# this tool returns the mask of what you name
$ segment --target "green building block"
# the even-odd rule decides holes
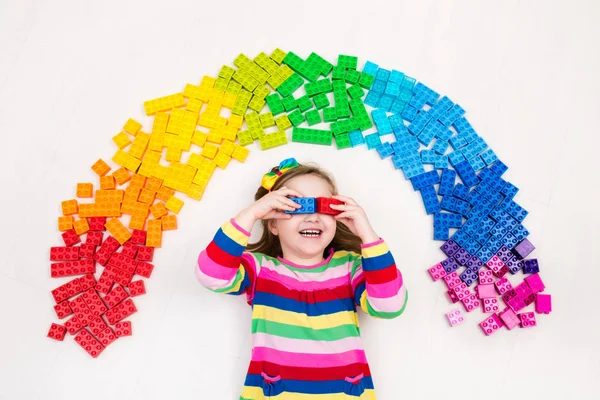
[[[280,96],[276,93],[274,93],[265,97],[265,100],[269,108],[273,115],[277,115],[283,113],[285,110],[285,108],[282,101]]]
[[[293,52],[288,52],[284,58],[282,63],[286,64],[293,70],[304,78],[312,82],[316,80],[320,74],[320,70],[319,66],[314,57],[309,62],[305,61]]]
[[[348,133],[343,133],[345,134],[340,134],[336,136],[335,135],[335,140],[337,147],[338,151],[339,150],[352,147],[351,146],[351,142]]]
[[[375,79],[375,77],[371,75],[364,72],[362,72],[359,81],[360,86],[368,90],[370,89]]]
[[[297,101],[294,97],[290,95],[282,99],[282,103],[286,111],[290,111],[296,109],[298,106]]]
[[[288,142],[285,132],[281,131],[276,131],[278,132],[263,135],[259,140],[259,143],[262,150],[266,150],[282,145],[287,144]]]
[[[315,144],[328,145],[332,145],[332,134],[330,131],[304,128],[300,128],[294,127],[292,133],[292,141],[295,142]]]
[[[352,99],[356,99],[356,98],[360,99],[364,95],[364,91],[362,87],[358,84],[355,84],[348,88],[348,93]]]
[[[297,99],[297,103],[300,110],[300,111],[304,112],[308,110],[313,107],[313,104],[309,96],[305,95]]]
[[[372,120],[368,113],[364,104],[360,99],[354,99],[349,102],[350,107],[352,110],[353,117],[357,123],[358,127],[361,131],[365,131],[373,126]]]
[[[322,76],[327,76],[333,67],[333,65],[317,54],[313,52],[309,55],[309,56],[306,61],[308,63],[314,63],[318,66],[319,72]]]
[[[298,74],[294,73],[281,84],[277,88],[277,90],[281,95],[283,97],[289,96],[304,84],[303,78]]]
[[[314,82],[310,82],[305,85],[306,94],[311,97],[318,94],[331,92],[333,89],[332,84],[330,79],[321,79]]]
[[[235,73],[235,69],[229,66],[225,65],[223,65],[218,75],[218,77],[224,78],[228,80],[232,78],[233,74]]]
[[[284,131],[292,127],[292,124],[287,115],[285,115],[285,114],[274,119],[277,126],[280,130]]]
[[[332,79],[337,80],[345,80],[345,69],[342,67],[337,66],[333,68],[332,73]]]
[[[239,144],[243,146],[245,146],[254,142],[254,140],[252,136],[249,131],[245,130],[247,131],[241,131],[237,133],[237,136],[239,140]]]
[[[337,120],[337,111],[335,107],[329,107],[323,109],[323,118],[324,122],[332,122]]]
[[[330,102],[326,94],[324,92],[313,97],[313,101],[315,105],[315,107],[319,110],[329,106]]]
[[[319,111],[315,109],[316,110],[311,110],[306,113],[305,112],[305,117],[308,124],[310,126],[317,124],[321,122],[321,117]]]
[[[355,84],[359,81],[361,73],[354,69],[349,69],[346,73],[345,78],[346,82],[347,82],[351,84]]]
[[[294,110],[292,113],[288,114],[288,117],[293,126],[297,126],[302,123],[305,119],[304,116],[300,110]]]
[[[358,61],[358,57],[345,55],[339,55],[338,57],[338,61],[337,65],[346,69],[357,69]]]

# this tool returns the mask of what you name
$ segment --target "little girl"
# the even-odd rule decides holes
[[[256,202],[240,212],[219,229],[206,249],[200,253],[195,273],[202,285],[218,293],[245,294],[252,308],[252,324],[253,346],[251,361],[240,399],[375,399],[374,387],[366,357],[361,342],[357,306],[372,317],[395,318],[405,310],[407,294],[402,277],[386,244],[373,230],[363,209],[352,199],[338,194],[335,182],[329,174],[316,166],[300,165],[291,157],[265,175],[255,195]],[[289,197],[330,197],[346,203],[330,207],[342,212],[335,216],[320,213],[304,214],[284,213],[301,207]],[[258,243],[248,244],[250,233],[256,220],[261,220],[264,230]]]

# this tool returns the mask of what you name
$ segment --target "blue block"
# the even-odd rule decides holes
[[[406,102],[398,98],[396,99],[395,99],[392,105],[389,110],[391,113],[401,115],[404,110],[404,109],[407,104]]]
[[[464,136],[459,135],[455,135],[450,138],[449,141],[450,144],[454,150],[458,150],[459,149],[467,144],[467,142]]]
[[[423,164],[434,164],[437,160],[439,156],[440,155],[436,154],[433,150],[422,150],[420,153]]]
[[[442,172],[439,189],[438,190],[438,194],[442,196],[449,194],[451,194],[453,190],[456,177],[456,172],[453,170],[447,168],[442,170]]]
[[[413,95],[412,90],[402,87],[399,95],[398,98],[400,100],[407,104],[411,101]]]
[[[393,81],[388,81],[384,93],[387,95],[392,96],[395,98],[399,95],[400,91],[400,83],[392,82]]]
[[[497,160],[490,168],[496,175],[500,176],[504,175],[503,174],[508,168],[506,165],[499,160]]]
[[[485,163],[488,166],[494,163],[498,158],[492,149],[488,149],[488,150],[481,154],[481,157]]]
[[[372,88],[371,86],[370,92],[376,92],[374,93],[384,94],[386,86],[387,86],[387,81],[380,80],[376,79],[373,83]]]
[[[460,228],[462,225],[462,215],[459,214],[442,212],[441,211],[434,214],[434,226],[443,226],[449,228]]]
[[[377,71],[376,76],[376,80],[388,81],[390,77],[391,72],[388,70],[381,68],[380,67]]]
[[[477,241],[472,238],[464,244],[466,245],[463,247],[470,253],[475,255],[479,250],[481,247],[481,246]]]
[[[420,189],[420,191],[427,215],[436,213],[440,210],[440,206],[437,194],[433,185],[427,186]]]
[[[409,121],[413,121],[416,116],[418,112],[419,111],[415,108],[407,104],[404,109],[402,113],[402,117],[406,120]]]
[[[376,64],[370,61],[367,61],[364,66],[362,71],[370,75],[375,76],[376,76],[378,68],[378,64]]]
[[[522,225],[520,224],[515,227],[511,232],[519,242],[523,240],[529,235],[529,231]]]
[[[448,141],[447,141],[437,138],[432,148],[432,150],[436,152],[438,154],[443,155],[446,151],[448,149],[449,145]]]
[[[390,143],[386,142],[376,147],[376,150],[382,160],[388,157],[391,157],[394,153],[394,152]]]
[[[520,189],[508,181],[502,189],[501,192],[505,197],[512,200],[519,190]]]
[[[482,261],[486,263],[493,257],[495,253],[488,248],[484,246],[483,247],[479,249],[475,255]]]
[[[405,127],[403,120],[400,115],[393,115],[388,117],[388,121],[393,130],[394,133],[396,133],[396,129],[399,128]]]
[[[449,228],[442,226],[436,226],[438,227],[434,227],[434,240],[440,240],[444,241],[448,240],[449,236]]]
[[[419,135],[428,123],[430,119],[430,115],[426,112],[420,110],[412,122],[408,127],[408,130],[415,135]]]
[[[475,186],[479,183],[479,179],[477,175],[473,169],[468,162],[469,161],[464,160],[454,166],[459,176],[465,185],[469,187]]]
[[[468,199],[470,189],[463,184],[459,183],[454,187],[454,189],[452,193],[453,196],[461,199],[466,200]]]
[[[437,119],[438,118],[451,108],[454,104],[448,97],[444,96],[435,104],[432,107],[428,112],[429,112],[433,119]]]
[[[447,169],[448,167],[448,156],[444,155],[441,156],[440,155],[434,164],[434,168],[437,169]]]
[[[389,79],[390,82],[394,82],[400,84],[401,84],[404,78],[405,74],[401,72],[394,69],[392,69]]]
[[[365,140],[367,145],[367,148],[370,150],[375,148],[380,145],[381,145],[381,141],[380,136],[378,133],[374,133],[365,136]]]
[[[378,105],[378,109],[386,111],[390,111],[391,107],[395,100],[395,98],[387,94],[383,94],[380,99]]]
[[[510,249],[512,249],[520,242],[517,238],[516,236],[509,232],[508,234],[504,236],[503,241],[503,245]]]
[[[460,152],[461,151],[455,151],[448,154],[448,158],[452,166],[456,166],[459,163],[463,161],[466,161],[464,157]]]
[[[472,241],[473,239],[462,229],[457,230],[451,238],[451,239],[462,247],[466,248],[467,243]]]
[[[481,169],[486,167],[486,165],[482,158],[478,155],[468,160],[468,161],[471,166],[475,172],[476,171],[481,170]]]
[[[427,102],[427,97],[419,93],[413,93],[413,95],[409,103],[411,106],[415,108],[420,110],[424,108],[424,107]]]
[[[450,126],[451,125],[457,120],[464,115],[465,111],[460,105],[456,104],[452,107],[452,108],[443,114],[442,116],[438,118],[439,121],[446,126]]]
[[[461,134],[465,132],[475,132],[471,125],[465,117],[463,117],[458,119],[452,124],[455,128],[458,133]]]
[[[359,130],[355,130],[348,133],[352,148],[360,145],[365,144],[365,139],[361,131]]]
[[[403,80],[402,83],[402,87],[408,89],[412,90],[416,82],[416,79],[408,76],[409,75],[405,75]]]
[[[425,172],[425,170],[422,163],[420,161],[404,165],[402,169],[407,180],[417,175],[421,174]]]
[[[421,174],[411,178],[411,182],[414,190],[419,190],[426,186],[431,186],[440,182],[440,177],[437,171],[433,170],[422,174]]]
[[[382,95],[383,94],[372,91],[369,91],[364,101],[365,104],[370,106],[374,108],[376,108]]]
[[[296,203],[301,205],[302,207],[296,210],[292,211],[285,210],[284,213],[289,214],[307,214],[316,212],[316,199],[311,197],[296,198],[292,197],[293,198],[289,198]]]

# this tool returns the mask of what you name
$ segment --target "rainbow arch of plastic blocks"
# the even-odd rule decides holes
[[[444,280],[451,303],[461,302],[465,313],[481,308],[480,327],[487,336],[504,327],[535,327],[535,314],[525,308],[534,303],[536,313],[550,313],[552,304],[540,277],[538,260],[529,257],[534,249],[523,222],[529,213],[514,200],[519,189],[503,178],[507,168],[466,119],[464,108],[400,71],[383,69],[369,61],[359,70],[358,57],[339,54],[335,65],[313,52],[306,58],[277,49],[269,55],[262,53],[252,59],[240,53],[231,66],[224,65],[215,77],[205,76],[199,84],[187,84],[182,91],[144,102],[145,113],[153,120],[143,124],[130,118],[113,139],[117,148],[110,165],[101,159],[92,165],[99,181],[77,183],[76,198],[64,201],[58,223],[63,243],[50,249],[51,278],[70,278],[52,291],[57,318],[67,322],[52,324],[48,336],[62,341],[67,332],[94,358],[115,340],[132,334],[132,324],[126,318],[137,310],[132,297],[146,293],[143,278],[151,278],[154,249],[161,247],[163,232],[177,228],[177,215],[184,204],[183,197],[200,200],[216,169],[225,169],[230,162],[245,162],[249,152],[246,146],[257,141],[262,151],[291,142],[347,148],[358,147],[376,151],[388,167],[397,169],[422,197],[426,214],[433,214],[434,239],[445,242],[440,246],[447,257],[427,270],[434,281]],[[446,314],[452,327],[465,320],[459,308]],[[524,280],[513,287],[507,276],[524,273]],[[305,94],[296,95],[303,86]]]

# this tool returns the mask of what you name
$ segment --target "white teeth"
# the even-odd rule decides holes
[[[299,232],[302,236],[307,237],[316,237],[320,236],[321,232],[320,230],[315,230],[310,229],[306,230],[303,230]]]

